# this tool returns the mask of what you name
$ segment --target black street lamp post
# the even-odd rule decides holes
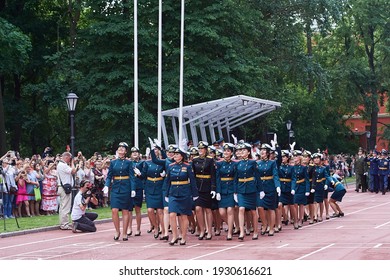
[[[67,105],[68,111],[70,115],[70,126],[71,134],[70,138],[71,144],[71,146],[72,162],[74,157],[75,152],[74,145],[75,140],[74,131],[74,118],[76,106],[78,98],[78,96],[74,93],[69,93],[66,98]],[[72,210],[74,198],[78,191],[74,181],[72,189],[71,208]]]
[[[371,132],[369,131],[366,132],[367,142],[366,144],[367,148],[366,146],[367,150],[367,153],[369,153],[370,147],[370,140]]]
[[[286,126],[288,133],[288,143],[290,146],[291,140],[290,138],[292,137],[291,134],[292,130],[291,132],[292,122],[293,121],[289,120],[286,122]]]

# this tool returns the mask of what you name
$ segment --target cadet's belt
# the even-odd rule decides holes
[[[196,178],[207,179],[211,179],[211,175],[196,175]]]
[[[273,176],[263,176],[265,177],[260,177],[261,180],[272,180],[273,178]]]
[[[248,177],[250,178],[239,178],[238,181],[241,182],[247,182],[252,181],[256,178],[252,177]]]
[[[113,176],[114,180],[123,180],[131,178],[128,176],[114,176],[114,178]]]
[[[290,182],[293,180],[286,178],[280,178],[280,181],[283,182]],[[272,177],[272,176],[271,175],[271,177]]]
[[[232,177],[224,177],[219,179],[221,179],[221,181],[232,181],[235,179]]]
[[[322,182],[326,180],[326,178],[320,178],[322,179],[317,179],[316,181],[317,183]]]
[[[342,183],[339,182],[336,182],[334,186],[336,186]]]
[[[380,170],[388,170],[388,168],[383,167],[379,167]]]
[[[163,177],[147,177],[147,180],[152,181],[154,182],[163,180]]]
[[[171,185],[182,185],[189,184],[189,180],[185,180],[187,181],[173,181],[172,180]]]
[[[306,179],[301,179],[295,182],[298,184],[303,183],[305,180]]]

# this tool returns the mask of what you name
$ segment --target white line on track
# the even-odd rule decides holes
[[[377,229],[390,223],[390,221],[388,222],[387,222],[383,224],[376,226],[375,229]]]
[[[374,248],[378,248],[384,244],[378,244],[373,247]]]
[[[195,247],[200,246],[199,242],[198,244],[190,245],[192,246],[188,246],[185,248],[191,248]]]
[[[335,229],[340,229],[344,227],[345,226],[340,226]]]
[[[143,248],[147,248],[152,247],[160,244],[156,243],[153,243],[148,245],[143,246]]]
[[[326,246],[312,252],[301,257],[296,259],[296,260],[300,260],[305,258],[309,256],[324,250],[331,247],[335,245],[335,243],[331,243],[333,244],[330,244]]]
[[[278,248],[282,248],[288,246],[290,244],[286,244],[282,245],[277,247]]]
[[[243,246],[244,246],[244,244],[240,244],[240,245],[233,246],[231,247],[216,251],[206,254],[193,258],[189,259],[190,260],[194,260],[202,258],[208,256],[222,252],[233,249]]]

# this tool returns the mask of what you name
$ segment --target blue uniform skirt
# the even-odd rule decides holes
[[[137,196],[133,197],[133,200],[134,206],[142,207],[143,197],[143,189],[136,189],[136,195]]]
[[[188,196],[177,197],[175,196],[169,196],[168,209],[169,213],[175,213],[190,216],[192,215],[192,197]]]
[[[123,193],[110,192],[110,204],[111,208],[125,209],[132,210],[132,203],[131,194],[127,192]]]
[[[223,208],[234,207],[236,203],[235,203],[234,199],[234,195],[233,193],[231,194],[221,194],[221,199],[218,203],[219,208]]]
[[[280,198],[279,196],[279,201],[284,205],[293,205],[294,203],[294,195],[291,194],[291,192],[282,192]]]
[[[277,208],[278,204],[278,196],[276,190],[274,191],[265,193],[265,195],[262,200],[261,198],[260,200],[259,194],[257,197],[257,206],[266,209],[270,210],[274,210]]]
[[[322,185],[318,186],[316,186],[315,189],[314,197],[314,201],[318,203],[322,203],[324,199],[324,186]]]
[[[199,197],[195,202],[195,206],[198,206],[204,208],[208,208],[212,209],[212,202],[213,202],[211,194],[208,192],[199,192]]]
[[[333,192],[331,196],[331,199],[334,199],[336,201],[341,202],[343,197],[346,193],[346,190],[344,189],[342,190]]]
[[[163,209],[164,205],[163,204],[163,200],[165,200],[163,197],[162,193],[159,193],[155,194],[146,194],[145,197],[147,208],[162,209]]]
[[[256,210],[257,201],[258,193],[256,192],[252,193],[239,193],[237,194],[238,200],[238,205],[239,207],[243,207],[249,210]]]

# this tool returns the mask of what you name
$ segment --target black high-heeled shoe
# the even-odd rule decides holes
[[[154,226],[152,226],[148,231],[147,229],[147,233],[151,233],[154,229]]]
[[[117,241],[119,240],[120,234],[119,232],[119,234],[114,236],[114,240]]]
[[[168,235],[166,236],[162,236],[161,235],[160,240],[164,240],[168,241],[169,237]]]
[[[220,230],[219,232],[217,232],[216,231],[215,236],[220,236],[221,234]]]
[[[186,240],[182,241],[184,240],[180,241],[180,243],[178,244],[182,245],[186,245]]]
[[[141,231],[140,231],[134,234],[136,235],[133,236],[140,236],[141,235]]]
[[[179,238],[174,239],[176,240],[171,240],[169,243],[169,245],[173,246],[174,244],[178,243],[179,239]]]
[[[241,235],[237,238],[240,240],[244,240],[244,236],[241,236]]]
[[[198,240],[203,240],[205,236],[204,235],[200,236],[199,234]]]
[[[123,237],[123,241],[128,241],[128,238],[127,237]]]
[[[231,241],[232,239],[232,237],[227,236],[226,239],[227,241]]]
[[[132,231],[131,230],[128,234],[127,232],[127,237],[130,237],[132,235]]]
[[[252,240],[258,240],[258,236],[259,235],[255,234],[252,236]]]
[[[158,231],[157,234],[154,234],[154,238],[157,239],[158,239],[158,238],[160,234]]]
[[[205,239],[207,240],[211,240],[212,239],[212,235],[208,237],[207,235]]]
[[[234,231],[233,234],[234,235],[239,235],[240,234],[240,230],[236,230],[238,231]]]

